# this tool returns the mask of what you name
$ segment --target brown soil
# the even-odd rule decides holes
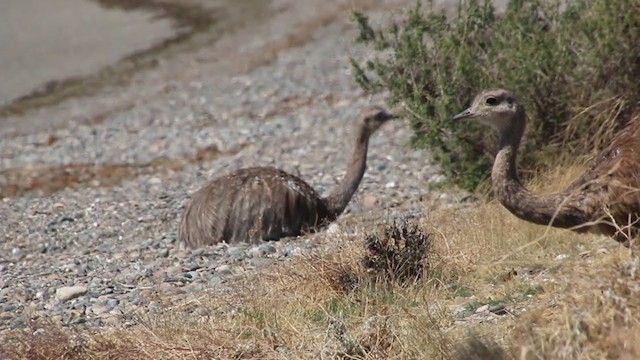
[[[232,155],[239,152],[242,148],[229,152],[223,152],[214,147],[208,147],[198,150],[190,156],[185,158],[171,159],[161,157],[148,162],[124,164],[72,164],[51,166],[43,165],[9,169],[0,171],[0,198],[21,196],[27,193],[34,192],[44,195],[48,195],[69,188],[108,187],[120,184],[122,181],[144,175],[165,174],[169,172],[180,170],[189,164],[198,162],[207,161],[223,156]],[[47,146],[56,142],[57,138],[50,136],[48,140],[39,146]]]

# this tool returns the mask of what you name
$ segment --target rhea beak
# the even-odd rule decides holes
[[[477,115],[469,108],[467,109],[458,114],[453,117],[453,120],[459,120],[471,118]]]

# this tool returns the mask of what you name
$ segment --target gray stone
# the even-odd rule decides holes
[[[87,313],[91,313],[95,315],[102,315],[100,314],[108,313],[111,309],[110,307],[101,305],[95,305],[97,306],[93,306],[87,309]]]
[[[66,286],[57,289],[55,293],[56,299],[60,301],[66,301],[71,300],[86,294],[88,290],[85,286]]]
[[[220,276],[216,275],[213,275],[208,278],[209,285],[216,286],[222,284],[226,282],[226,279]]]
[[[262,256],[266,255],[270,255],[276,253],[277,251],[276,247],[271,243],[266,243],[259,246],[259,248],[262,254]]]
[[[246,255],[250,258],[259,258],[265,255],[263,253],[258,247],[253,247],[248,250],[247,249]]]
[[[299,247],[289,245],[284,249],[282,251],[283,256],[290,257],[300,255],[303,253],[303,250]]]
[[[182,266],[171,266],[173,267],[169,267],[166,271],[166,274],[169,276],[175,276],[184,272]]]
[[[267,258],[261,257],[263,258],[253,258],[249,260],[249,264],[255,268],[260,268],[272,263],[275,261],[271,258]]]
[[[490,312],[498,315],[502,315],[507,313],[506,308],[507,307],[503,304],[497,304],[489,307],[488,310]]]
[[[227,265],[226,263],[215,268],[215,272],[221,275],[228,275],[232,274],[233,270],[232,272],[231,266]]]
[[[2,308],[4,312],[14,312],[21,306],[17,303],[7,303],[9,304],[5,304]]]
[[[243,260],[246,256],[245,251],[242,247],[236,246],[232,246],[227,249],[227,255],[233,260]]]

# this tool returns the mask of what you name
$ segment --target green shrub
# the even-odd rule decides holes
[[[364,15],[356,12],[353,17],[361,30],[357,40],[374,49],[373,60],[351,60],[357,82],[367,91],[389,90],[389,105],[394,106],[401,104],[414,132],[413,145],[430,149],[435,161],[452,181],[463,188],[473,190],[488,177],[495,152],[495,136],[484,128],[464,122],[452,122],[452,116],[466,108],[477,93],[485,88],[502,87],[513,91],[525,105],[529,120],[519,164],[525,176],[558,155],[589,155],[628,120],[640,101],[640,0],[577,0],[565,2],[537,0],[510,0],[504,12],[498,13],[489,1],[468,0],[461,3],[454,14],[447,17],[443,11],[435,11],[431,0],[424,5],[419,2],[404,15],[401,21],[379,29],[372,28]]]

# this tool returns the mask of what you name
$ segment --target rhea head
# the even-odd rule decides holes
[[[368,136],[372,134],[377,130],[385,123],[390,120],[398,117],[395,114],[389,113],[386,109],[381,106],[375,105],[370,105],[363,110],[360,115],[356,124],[356,127],[362,129],[364,133]]]
[[[496,130],[502,135],[516,135],[521,134],[524,129],[524,107],[520,105],[515,97],[510,91],[502,89],[490,89],[482,92],[475,97],[470,107],[458,114],[454,116],[453,120],[469,119],[490,127]]]

